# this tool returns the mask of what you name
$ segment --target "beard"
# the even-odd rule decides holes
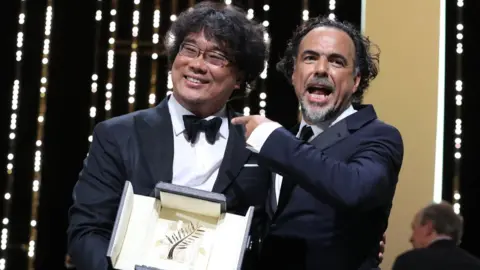
[[[321,105],[313,102],[310,102],[304,94],[300,100],[300,107],[302,114],[306,121],[312,124],[318,124],[331,119],[336,115],[336,111],[333,103],[329,103],[325,105]]]

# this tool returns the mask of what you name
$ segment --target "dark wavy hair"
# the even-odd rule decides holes
[[[253,84],[256,79],[264,69],[266,60],[268,56],[268,42],[264,41],[265,28],[260,24],[252,20],[248,19],[244,10],[232,5],[207,1],[203,1],[180,14],[177,19],[170,27],[165,38],[165,45],[170,69],[179,50],[180,45],[189,34],[203,32],[207,40],[212,40],[224,46],[226,50],[239,70],[244,76],[244,81],[241,87],[246,90],[246,95],[253,88]]]
[[[355,72],[360,75],[360,82],[357,91],[352,95],[353,103],[361,103],[365,92],[369,86],[370,82],[376,77],[379,71],[378,67],[380,51],[378,47],[369,40],[369,38],[363,35],[351,24],[347,22],[342,22],[335,20],[331,20],[327,17],[318,17],[312,18],[297,28],[288,43],[283,57],[277,65],[276,67],[279,72],[283,73],[290,82],[294,68],[295,60],[298,53],[299,46],[304,37],[312,30],[319,27],[330,27],[338,29],[348,34],[352,40],[355,46]],[[374,47],[377,51],[371,51]]]

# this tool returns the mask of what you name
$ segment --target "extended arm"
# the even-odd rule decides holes
[[[366,137],[351,158],[346,162],[339,161],[326,155],[325,153],[314,146],[303,142],[294,136],[284,128],[279,127],[268,133],[266,128],[262,136],[267,139],[260,143],[251,143],[252,150],[257,151],[262,159],[272,170],[292,179],[305,190],[309,191],[320,199],[341,207],[358,207],[370,209],[380,205],[390,203],[394,193],[403,157],[403,144],[399,131],[387,125],[377,129],[370,137]],[[256,141],[256,129],[247,142]],[[272,123],[268,129],[272,130]],[[259,131],[263,124],[258,127]]]

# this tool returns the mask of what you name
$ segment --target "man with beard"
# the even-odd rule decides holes
[[[259,162],[276,172],[274,194],[269,205],[272,210],[270,230],[263,244],[262,261],[264,269],[306,269],[310,270],[325,269],[372,269],[378,266],[379,243],[386,229],[403,157],[403,144],[401,136],[397,129],[379,120],[372,105],[361,105],[362,98],[370,83],[378,73],[378,55],[371,52],[371,42],[350,24],[319,17],[312,19],[297,29],[287,47],[284,58],[276,66],[292,83],[301,106],[302,118],[298,131],[289,132],[279,124],[259,115],[239,117],[232,120],[234,124],[246,125],[247,134],[247,148],[259,154]]]
[[[268,193],[270,172],[258,166],[255,155],[245,148],[244,128],[229,123],[236,113],[226,105],[233,92],[243,91],[246,85],[254,81],[263,70],[268,51],[264,38],[264,30],[262,26],[246,18],[246,13],[232,6],[205,1],[182,13],[171,26],[165,39],[173,83],[173,94],[161,101],[157,107],[128,114],[105,121],[96,126],[90,150],[74,190],[74,203],[69,212],[68,244],[69,252],[76,267],[81,270],[97,270],[112,269],[106,253],[126,179],[131,182],[135,193],[146,196],[150,195],[159,181],[171,183],[224,194],[227,200],[227,212],[245,215],[249,206],[255,206],[251,235],[253,239],[258,239],[263,233],[265,199]],[[252,250],[244,260],[244,269],[251,269],[255,256]],[[258,241],[254,240],[252,247],[254,251]]]

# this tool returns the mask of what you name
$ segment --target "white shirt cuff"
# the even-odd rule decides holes
[[[267,139],[273,131],[280,127],[282,127],[279,123],[275,122],[267,122],[261,124],[254,129],[247,141],[247,149],[251,150],[252,152],[259,153],[263,145]]]

